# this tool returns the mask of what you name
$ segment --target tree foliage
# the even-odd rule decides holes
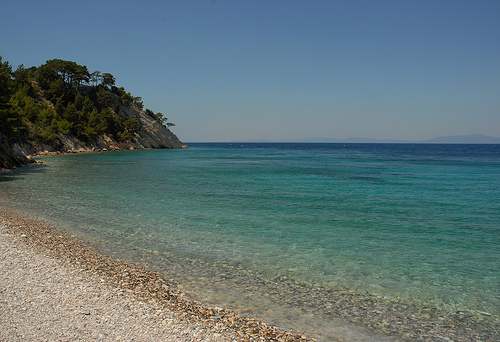
[[[12,73],[12,69],[8,62],[3,62],[0,55],[0,126],[5,135],[9,137],[14,133],[19,125],[19,119],[17,115],[13,112],[10,100],[15,90],[15,85],[11,77]]]
[[[130,140],[140,128],[138,119],[122,119],[117,113],[117,105],[134,105],[141,109],[143,105],[140,97],[134,97],[122,87],[115,87],[115,78],[112,74],[95,71],[90,73],[86,66],[79,65],[75,62],[56,59],[50,60],[39,67],[26,68],[21,64],[14,72],[8,62],[3,62],[0,55],[0,131],[10,139],[27,138],[35,144],[43,142],[57,146],[61,144],[60,134],[73,135],[84,141],[89,141],[99,136],[108,135],[119,141]],[[156,118],[159,122],[164,123],[161,118]]]

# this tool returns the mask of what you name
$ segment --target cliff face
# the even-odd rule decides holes
[[[15,151],[15,150],[8,141],[7,137],[0,132],[0,169],[9,169],[26,164],[32,162],[24,155]]]
[[[172,126],[161,113],[155,113],[149,109],[143,110],[143,103],[140,97],[134,97],[122,87],[116,87],[114,75],[97,71],[90,73],[86,66],[58,59],[50,60],[39,67],[24,68],[21,64],[14,72],[8,62],[3,62],[0,55],[0,168],[10,168],[30,162],[27,156],[38,154],[133,149],[158,148],[182,148],[182,143],[167,127]]]
[[[138,108],[135,104],[121,105],[116,96],[118,110],[117,114],[125,120],[134,119],[134,118],[138,120],[138,129],[130,143],[130,147],[143,149],[146,148],[176,148],[174,149],[182,148],[182,142],[166,127],[150,115],[145,111]]]
[[[92,151],[115,150],[160,148],[173,149],[179,149],[183,147],[182,143],[175,134],[153,117],[133,103],[127,104],[122,104],[118,96],[113,95],[115,102],[115,110],[117,115],[124,120],[137,119],[137,129],[131,135],[131,139],[124,141],[119,141],[114,137],[110,135],[96,136],[90,141],[83,141],[74,136],[62,134],[59,135],[64,146],[58,148],[48,145],[40,145],[36,147],[34,153],[30,153],[31,149],[25,147],[22,154],[44,154],[50,152],[87,152]]]
[[[31,163],[31,155],[55,153],[66,153],[99,151],[160,148],[173,149],[179,149],[183,147],[182,143],[175,134],[170,131],[166,126],[133,103],[125,104],[121,102],[119,97],[113,94],[113,98],[115,102],[115,114],[125,121],[133,119],[137,119],[137,124],[134,130],[130,134],[130,138],[125,141],[117,139],[111,135],[107,134],[93,137],[90,141],[82,141],[75,136],[59,133],[59,135],[62,145],[58,146],[20,139],[13,143],[4,135],[0,131],[0,168],[9,169]]]

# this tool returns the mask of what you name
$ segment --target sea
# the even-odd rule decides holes
[[[189,143],[189,149],[125,151],[39,156],[45,163],[0,173],[0,206],[19,210],[67,229],[106,255],[152,269],[178,282],[180,287],[196,299],[213,305],[226,307],[248,316],[262,318],[281,327],[305,331],[317,336],[350,335],[352,340],[376,341],[385,339],[349,325],[314,307],[315,303],[329,301],[321,294],[339,290],[417,305],[430,305],[451,311],[478,311],[499,319],[500,313],[500,145],[272,143]],[[290,283],[300,290],[296,296],[290,295]]]

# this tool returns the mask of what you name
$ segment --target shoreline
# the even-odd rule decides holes
[[[211,307],[194,300],[183,293],[177,281],[163,278],[159,273],[98,254],[85,241],[80,241],[70,234],[40,220],[34,219],[23,213],[0,207],[0,225],[2,234],[7,233],[16,238],[18,244],[62,262],[70,269],[76,269],[95,278],[109,287],[123,291],[143,302],[154,301],[158,307],[174,312],[174,316],[181,318],[181,324],[189,324],[196,332],[200,324],[204,330],[203,339],[191,336],[190,341],[210,341],[213,336],[218,336],[213,340],[251,341],[255,340],[276,341],[308,341],[318,337],[322,340],[355,341],[344,336],[322,338],[315,335],[306,335],[280,329],[269,325],[260,320],[250,319],[232,311],[215,306]],[[376,335],[385,336],[386,340],[409,341],[498,341],[499,331],[498,322],[486,313],[457,311],[453,312],[445,312],[431,306],[417,306],[342,290],[326,294],[308,294],[298,285],[285,283],[280,284],[268,283],[261,289],[248,290],[251,297],[262,291],[272,290],[270,299],[290,301],[287,305],[293,306],[295,300],[308,302],[311,307],[307,310],[312,316],[312,320],[316,320],[316,310],[319,315],[318,320],[325,315],[371,331]]]
[[[154,316],[143,320],[136,337],[156,336],[163,339],[173,338],[188,341],[311,341],[303,334],[280,330],[258,320],[249,319],[222,308],[207,306],[191,299],[177,288],[176,284],[151,271],[107,258],[95,252],[80,241],[55,227],[17,212],[0,207],[0,233],[4,259],[2,263],[14,265],[20,256],[34,260],[32,265],[21,264],[21,269],[15,269],[9,278],[5,276],[6,270],[2,268],[0,313],[2,311],[0,339],[23,340],[27,337],[44,339],[59,338],[66,340],[86,336],[97,337],[92,323],[84,322],[94,318],[93,312],[100,311],[105,313],[100,316],[113,316],[113,307],[122,305],[129,306],[132,301],[147,310],[155,312]],[[106,297],[101,293],[118,292],[123,298],[118,299],[119,304],[108,300],[102,300],[96,305],[101,307],[70,308],[69,316],[59,317],[50,308],[36,307],[31,297],[33,289],[31,284],[21,284],[25,288],[16,294],[20,304],[8,303],[2,297],[8,297],[12,284],[23,278],[23,273],[30,274],[35,269],[57,269],[59,274],[70,275],[61,280],[63,288],[71,288],[73,280],[78,284],[89,283],[97,297]],[[28,326],[32,321],[57,321],[62,319],[69,322],[80,321],[80,325],[69,325],[57,334],[46,323],[39,326]],[[54,279],[33,279],[33,282],[42,283],[45,289],[38,297],[46,299],[50,305],[58,306],[58,302],[50,298],[57,290],[50,287]],[[116,325],[105,324],[103,328],[107,332]],[[126,318],[118,311],[118,317],[113,317],[119,321]],[[164,330],[159,333],[156,325],[160,322]],[[23,312],[31,317],[26,321],[22,318]],[[92,302],[93,298],[83,298],[83,302]],[[22,323],[23,328],[8,322]],[[36,317],[39,312],[44,312],[42,317]],[[108,318],[109,323],[120,323]],[[80,288],[73,289],[78,294]],[[89,294],[83,291],[83,297]],[[135,336],[126,336],[130,340]],[[12,249],[17,252],[9,253]]]
[[[0,172],[7,171],[11,171],[18,168],[32,165],[33,164],[43,164],[44,160],[37,160],[37,159],[45,156],[70,154],[93,153],[102,153],[109,152],[150,150],[161,149],[189,149],[189,145],[182,144],[180,148],[160,147],[158,148],[152,147],[134,148],[133,146],[121,148],[114,146],[99,148],[94,147],[90,149],[81,147],[77,149],[73,148],[62,151],[58,150],[52,151],[46,150],[34,151],[34,153],[29,153],[19,148],[19,150],[15,157],[20,158],[18,163],[10,163],[5,160],[0,160]]]

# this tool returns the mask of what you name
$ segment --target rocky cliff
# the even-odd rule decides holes
[[[63,134],[59,135],[63,145],[62,147],[56,147],[48,145],[40,145],[35,148],[34,154],[44,154],[50,152],[77,152],[100,151],[112,150],[162,148],[173,149],[179,149],[183,147],[182,143],[174,133],[146,111],[142,110],[135,103],[123,104],[118,96],[113,94],[113,98],[115,103],[115,113],[124,121],[136,119],[137,123],[135,130],[131,134],[131,138],[126,141],[119,141],[109,134],[94,137],[89,141],[83,141],[74,136]],[[31,154],[29,148],[21,149],[23,154]]]
[[[51,60],[38,67],[25,68],[22,64],[14,71],[8,62],[3,62],[0,55],[0,168],[11,168],[31,162],[29,156],[39,154],[153,148],[182,148],[182,143],[169,129],[173,124],[167,122],[162,113],[155,113],[148,109],[144,110],[142,98],[133,96],[122,87],[116,87],[114,75],[97,71],[90,73],[86,66],[74,62],[57,59]]]
[[[113,94],[113,99],[115,103],[115,114],[123,121],[134,119],[138,121],[130,135],[130,138],[125,141],[122,139],[119,140],[109,134],[93,137],[89,140],[83,141],[75,136],[61,133],[59,133],[61,145],[55,146],[50,144],[32,141],[28,139],[17,139],[13,142],[0,132],[0,168],[8,169],[27,164],[32,162],[32,155],[56,153],[67,153],[101,151],[141,149],[155,149],[159,148],[174,149],[179,149],[183,147],[182,143],[174,133],[150,113],[139,108],[135,103],[123,104],[119,97]]]
[[[13,168],[30,163],[30,159],[26,156],[21,153],[16,152],[13,147],[9,142],[6,136],[0,131],[0,169],[9,169]]]

